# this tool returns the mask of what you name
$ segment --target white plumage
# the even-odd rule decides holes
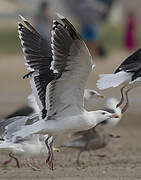
[[[107,120],[106,120],[102,123],[101,124],[105,130],[106,127],[107,128],[112,128],[112,127],[117,125],[121,119],[122,115],[121,109],[120,107],[116,107],[119,102],[116,98],[110,97],[105,97],[101,95],[94,90],[90,89],[86,89],[84,94],[85,100],[85,107],[89,110],[98,109],[102,109],[111,113],[115,113],[120,117],[118,118],[110,118]]]
[[[115,74],[102,74],[101,73],[100,78],[97,82],[97,87],[100,89],[105,89],[111,87],[116,87],[122,84],[123,84],[123,87],[121,89],[121,99],[117,106],[118,108],[124,101],[124,95],[126,98],[126,103],[122,110],[122,114],[123,113],[127,110],[128,106],[128,95],[129,91],[136,87],[141,86],[141,48],[135,52],[123,61],[119,67],[118,67],[114,73]],[[126,89],[125,93],[124,90],[124,89]]]
[[[112,117],[118,118],[117,114],[112,114],[108,112],[102,110],[89,112],[84,109],[84,105],[83,101],[84,95],[84,90],[88,77],[93,65],[91,56],[88,49],[83,41],[80,36],[72,25],[66,18],[59,16],[64,25],[56,21],[53,21],[52,44],[52,61],[50,62],[47,57],[48,55],[45,51],[46,49],[44,45],[46,43],[34,28],[24,19],[25,24],[30,28],[28,29],[21,24],[19,24],[19,29],[21,37],[21,40],[26,41],[30,38],[35,36],[41,41],[42,49],[38,47],[39,45],[37,41],[35,45],[31,44],[31,41],[22,44],[27,48],[26,50],[28,63],[33,68],[35,72],[39,73],[39,76],[36,77],[32,76],[34,80],[33,84],[32,89],[36,88],[38,96],[43,107],[42,112],[42,116],[43,118],[31,125],[26,126],[21,130],[14,133],[15,137],[18,136],[22,137],[22,138],[34,133],[45,134],[49,134],[49,136],[54,136],[54,140],[57,135],[62,133],[75,132],[81,130],[86,130],[91,128],[95,126],[105,120]],[[49,158],[51,169],[53,169],[53,161],[54,157],[52,149],[52,145],[53,141],[49,146],[47,138],[46,144],[49,149]],[[46,82],[49,77],[50,81]],[[33,56],[29,56],[32,52]],[[28,36],[29,33],[32,36]],[[34,58],[34,61],[30,60]],[[27,38],[24,37],[27,35]],[[46,68],[46,71],[43,70]],[[33,89],[33,93],[35,92]]]
[[[32,167],[34,170],[34,168],[36,169],[37,168],[29,162],[30,158],[34,158],[38,156],[45,156],[47,152],[45,142],[44,142],[48,135],[41,135],[33,134],[24,138],[18,138],[18,137],[15,139],[12,138],[12,134],[16,131],[21,129],[23,125],[24,125],[29,121],[30,123],[30,119],[28,117],[22,116],[16,116],[18,117],[10,118],[0,122],[1,132],[1,137],[4,139],[0,141],[0,149],[2,149],[9,152],[9,156],[12,161],[12,158],[16,160],[17,166],[18,167],[20,167],[20,164],[18,158],[19,157],[27,161],[28,161],[28,165]],[[4,162],[5,165],[11,162],[10,160]],[[53,148],[53,150],[57,150],[59,149]]]
[[[132,73],[127,73],[123,71],[119,72],[115,74],[100,74],[99,76],[100,78],[97,82],[97,87],[102,90],[105,89],[112,87],[116,87],[123,83],[131,81],[131,77]]]

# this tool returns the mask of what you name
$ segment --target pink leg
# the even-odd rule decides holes
[[[3,162],[3,166],[7,166],[10,162],[11,164],[12,159],[10,156],[10,159]]]
[[[20,166],[18,158],[15,157],[12,153],[13,152],[9,153],[9,156],[15,160],[16,161],[16,165],[19,169],[20,167]]]
[[[46,161],[46,163],[48,163],[52,171],[54,168],[54,163],[53,165],[54,158],[53,145],[53,143],[55,139],[55,137],[53,137],[53,139],[51,143],[49,144],[48,145],[48,140],[49,138],[46,139],[45,142],[46,145],[48,150],[48,157]]]
[[[49,163],[51,156],[51,152],[50,147],[48,143],[49,138],[48,137],[45,141],[46,147],[47,145],[48,152],[48,156],[46,160],[46,163]]]
[[[117,108],[123,103],[124,99],[123,91],[126,86],[123,86],[121,89],[121,98],[120,102],[116,105],[116,109]]]
[[[125,92],[126,97],[126,101],[127,101],[125,105],[122,110],[122,114],[123,113],[127,110],[129,102],[128,95],[129,91],[133,89],[133,87],[132,87]]]
[[[51,157],[49,163],[49,165],[52,171],[54,168],[54,162],[53,164],[54,158],[53,146],[53,142],[51,142],[50,147],[51,153]]]

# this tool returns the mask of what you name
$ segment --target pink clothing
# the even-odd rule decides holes
[[[135,18],[132,16],[130,16],[128,21],[125,37],[125,45],[128,50],[134,50],[135,49],[137,45],[136,32],[136,25]]]

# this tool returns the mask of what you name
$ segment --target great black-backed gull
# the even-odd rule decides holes
[[[123,61],[121,65],[117,68],[114,74],[102,74],[101,73],[100,78],[97,82],[97,87],[102,90],[103,89],[109,88],[112,87],[116,87],[120,85],[121,84],[123,84],[123,86],[121,89],[121,99],[119,103],[118,102],[117,107],[121,105],[123,103],[124,99],[124,94],[126,98],[126,103],[122,110],[122,112],[125,112],[127,110],[128,104],[128,95],[129,91],[136,87],[141,86],[141,48],[140,48],[130,56]],[[124,89],[126,89],[125,93],[124,90]]]
[[[90,129],[105,120],[113,117],[115,118],[119,118],[117,114],[113,114],[102,110],[89,112],[84,109],[83,98],[85,85],[93,65],[91,56],[84,42],[71,23],[67,19],[60,15],[58,15],[61,20],[64,23],[62,24],[57,21],[53,21],[53,28],[51,42],[52,40],[52,57],[48,57],[48,50],[46,40],[42,38],[36,30],[28,23],[26,19],[22,17],[23,21],[24,21],[28,28],[20,23],[19,26],[19,33],[22,44],[24,47],[24,51],[26,54],[27,63],[28,63],[32,71],[30,74],[33,78],[31,81],[31,86],[36,96],[38,104],[42,110],[42,118],[37,122],[31,125],[26,126],[21,130],[14,133],[15,137],[17,136],[24,137],[34,133],[43,134],[49,134],[49,137],[54,136],[52,141],[49,145],[47,137],[45,142],[49,151],[49,155],[47,161],[50,165],[51,169],[53,169],[53,165],[54,155],[52,147],[53,143],[55,139],[59,134],[66,133],[72,133],[77,131]]]

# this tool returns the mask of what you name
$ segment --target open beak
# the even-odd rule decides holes
[[[118,114],[114,113],[116,114],[113,114],[109,117],[112,118],[120,118]]]

